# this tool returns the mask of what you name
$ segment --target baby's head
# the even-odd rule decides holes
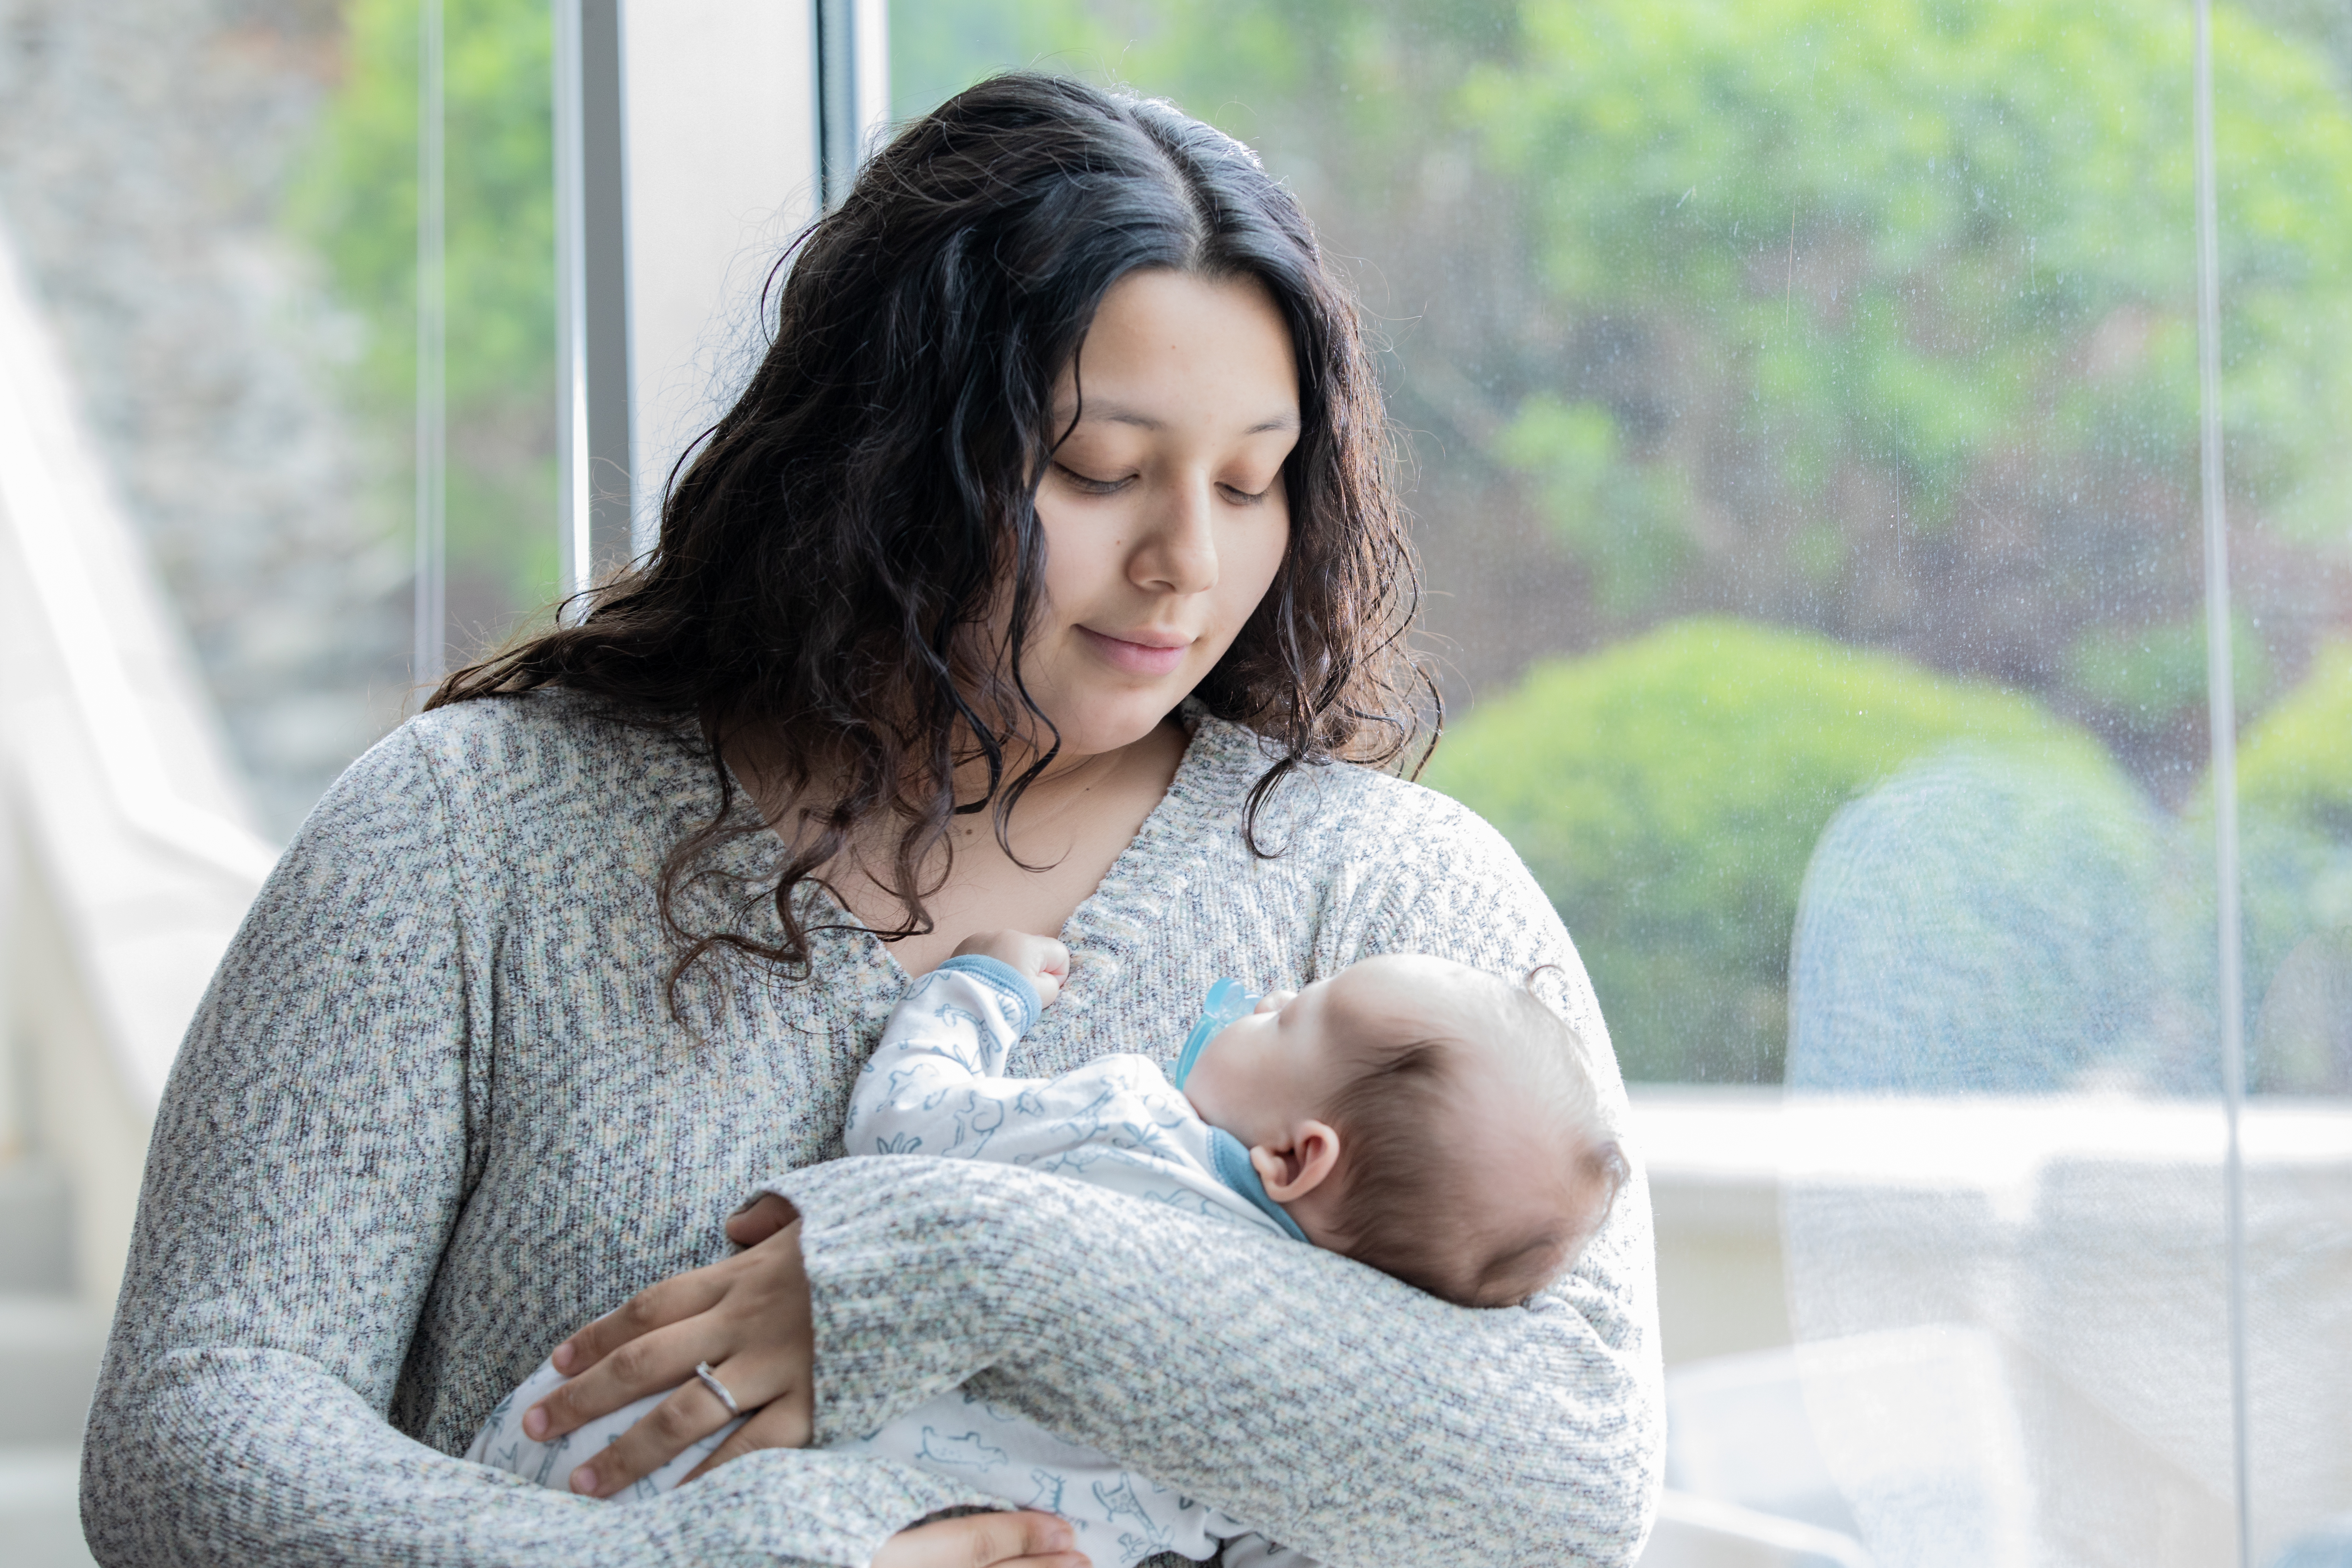
[[[1566,1268],[1605,1217],[1627,1169],[1574,1034],[1528,988],[1446,960],[1409,954],[1370,958],[1297,992],[1267,994],[1254,1014],[1225,1027],[1202,1052],[1182,1087],[1203,1119],[1247,1145],[1261,1181],[1313,1241],[1461,1305],[1493,1306],[1524,1300]]]

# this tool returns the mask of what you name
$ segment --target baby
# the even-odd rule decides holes
[[[1060,942],[1013,931],[976,935],[900,1000],[855,1090],[844,1138],[850,1155],[908,1153],[1017,1163],[1326,1247],[1463,1307],[1503,1307],[1521,1302],[1566,1268],[1605,1216],[1626,1170],[1574,1034],[1528,989],[1447,960],[1406,954],[1369,958],[1300,990],[1252,997],[1221,981],[1170,1075],[1143,1056],[1107,1056],[1050,1080],[1005,1078],[1009,1051],[1057,994],[1069,960]],[[1257,1564],[1304,1563],[1228,1517],[957,1388],[835,1450],[900,1459],[1071,1521],[1078,1548],[1100,1568],[1128,1568],[1157,1552]],[[545,1364],[495,1409],[467,1456],[562,1489],[581,1457],[616,1438],[667,1394],[651,1395],[545,1445],[522,1434],[520,1417],[564,1380]],[[624,1495],[647,1497],[674,1487],[733,1430],[732,1425],[684,1452]]]

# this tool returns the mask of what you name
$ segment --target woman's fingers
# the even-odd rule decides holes
[[[813,1436],[813,1404],[805,1389],[786,1392],[756,1413],[685,1477],[689,1481],[732,1459],[766,1447],[807,1447]]]
[[[568,1486],[576,1495],[607,1498],[661,1467],[694,1443],[719,1429],[734,1417],[722,1402],[698,1379],[681,1385],[649,1414],[571,1473]]]
[[[633,1327],[697,1300],[707,1303],[690,1316],[635,1333],[533,1406],[522,1419],[526,1435],[544,1442],[645,1397],[669,1390],[667,1397],[572,1474],[573,1491],[607,1497],[650,1473],[740,1415],[762,1411],[756,1447],[806,1443],[813,1419],[811,1309],[796,1222],[734,1258],[664,1283],[694,1286],[664,1301],[656,1286],[612,1316]],[[697,1369],[707,1363],[725,1398],[702,1380]],[[631,1311],[650,1296],[655,1301],[632,1321]]]
[[[726,1385],[740,1411],[747,1413],[798,1388],[805,1398],[813,1351],[808,1290],[794,1223],[745,1252],[653,1286],[566,1342],[578,1373],[523,1415],[523,1429],[533,1440],[547,1441],[641,1398],[684,1384],[701,1363],[726,1366]],[[713,1419],[693,1436],[706,1435],[723,1422]],[[705,1389],[715,1409],[726,1409]]]
[[[893,1535],[872,1558],[872,1568],[1088,1568],[1089,1560],[1074,1550],[1074,1533],[1067,1522],[1048,1513],[1024,1511],[976,1514],[914,1527]]]
[[[705,1310],[724,1294],[723,1263],[671,1277],[640,1291],[617,1310],[590,1323],[556,1348],[551,1358],[558,1371],[575,1378],[622,1345],[655,1330]]]
[[[724,1334],[724,1326],[704,1316],[633,1339],[554,1390],[525,1414],[522,1425],[527,1436],[546,1442],[647,1395],[684,1385],[699,1363],[725,1359],[733,1348]],[[748,1381],[742,1390],[728,1384],[745,1411],[772,1396],[766,1389],[754,1391]],[[704,1389],[703,1394],[721,1414],[721,1420],[705,1427],[706,1433],[727,1419],[724,1405]]]

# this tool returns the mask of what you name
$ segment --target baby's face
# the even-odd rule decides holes
[[[1496,982],[1465,966],[1426,956],[1390,955],[1368,959],[1295,993],[1269,993],[1253,1014],[1228,1026],[1203,1047],[1183,1089],[1203,1119],[1251,1148],[1290,1145],[1302,1123],[1319,1122],[1361,1065],[1361,1042],[1489,1038],[1510,1025],[1496,1005]],[[1558,1142],[1557,1124],[1522,1077],[1497,1065],[1496,1071],[1473,1067],[1433,1111],[1426,1131],[1433,1145],[1466,1161],[1458,1183],[1448,1184],[1454,1226],[1434,1262],[1444,1297],[1467,1304],[1497,1305],[1523,1299],[1565,1267],[1603,1194],[1589,1187]],[[1336,1183],[1284,1205],[1318,1246],[1339,1245],[1328,1229]]]
[[[1364,960],[1297,992],[1272,992],[1262,997],[1255,1013],[1230,1025],[1205,1046],[1182,1089],[1205,1121],[1236,1137],[1245,1147],[1274,1141],[1281,1131],[1304,1119],[1321,1117],[1350,1072],[1342,1042],[1443,1012],[1451,991],[1461,984],[1459,967],[1436,959],[1414,955],[1388,955]]]

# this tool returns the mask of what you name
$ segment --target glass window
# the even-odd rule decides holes
[[[2196,25],[2189,0],[900,0],[891,7],[892,99],[903,118],[993,68],[1034,64],[1163,94],[1249,142],[1297,193],[1372,317],[1407,472],[1447,731],[1425,774],[1507,832],[1577,937],[1635,1091],[1635,1135],[1654,1180],[1673,1451],[1667,1533],[1749,1511],[1805,1529],[1826,1561],[2193,1563],[2294,1561],[2352,1501],[2352,12],[2332,0],[2240,0],[2211,10],[2219,374],[2200,378]],[[0,29],[0,222],[58,341],[120,499],[147,542],[268,830],[282,839],[341,767],[415,706],[418,518],[446,529],[439,651],[455,664],[541,614],[557,586],[549,0],[203,0],[184,5],[16,5]],[[2231,577],[2211,647],[2200,420],[2220,412]],[[2224,1039],[2244,1039],[2243,1184],[2231,1183]],[[2244,971],[2234,1018],[2217,960],[2235,898]],[[440,244],[426,195],[438,102]],[[444,324],[419,332],[437,260]],[[2236,882],[2215,869],[2234,819]]]
[[[0,215],[68,366],[121,502],[146,540],[268,832],[282,840],[339,771],[415,704],[412,686],[420,0],[216,0],[189,6],[15,6],[0,37]],[[549,26],[547,0],[448,0],[444,19],[448,297],[447,634],[452,658],[500,638],[553,595],[555,577]]]
[[[2202,492],[2193,9],[2168,0],[1952,5],[1935,0],[1384,0],[1375,5],[902,0],[894,7],[894,107],[915,114],[989,69],[1033,63],[1166,95],[1256,146],[1346,261],[1383,339],[1449,724],[1426,775],[1508,833],[1577,937],[1605,1009],[1656,1174],[1675,1487],[1864,1538],[1875,1562],[2221,1562],[2238,1546],[2233,1410],[2249,1420],[2253,1555],[2265,1562],[2352,1504],[2352,1391],[2342,1367],[2352,1232],[2352,94],[2346,14],[2285,0],[2213,11],[2223,416],[2244,910],[2246,1397],[2234,1395]]]

